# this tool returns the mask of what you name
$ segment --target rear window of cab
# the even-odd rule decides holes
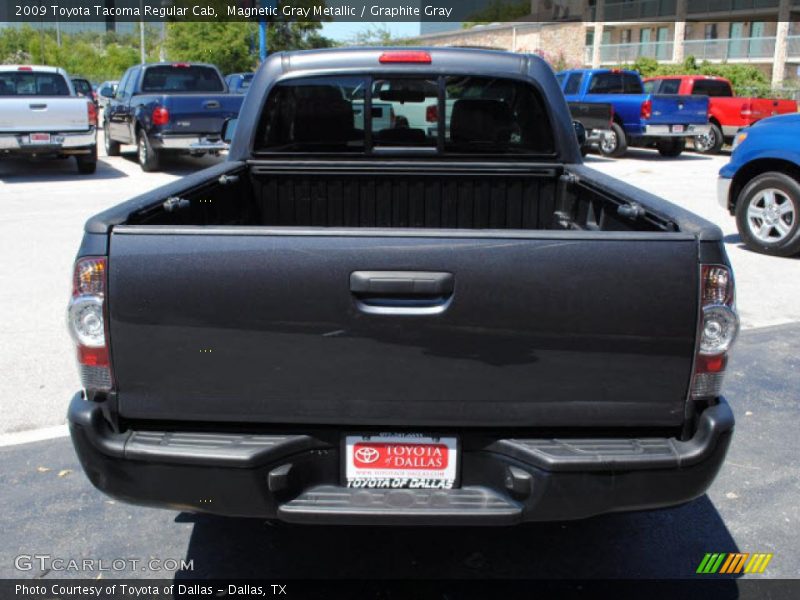
[[[265,104],[259,123],[255,149],[256,153],[285,153],[382,154],[403,153],[513,155],[552,156],[555,150],[551,123],[539,89],[527,83],[510,79],[459,75],[316,76],[286,80],[273,87]]]

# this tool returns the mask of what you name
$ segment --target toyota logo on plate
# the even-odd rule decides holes
[[[370,447],[360,447],[355,450],[355,456],[357,459],[359,461],[366,464],[371,464],[378,460],[380,454],[378,450],[374,448]]]

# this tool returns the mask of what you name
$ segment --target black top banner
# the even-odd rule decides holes
[[[800,2],[795,0],[220,0],[0,0],[0,22],[22,23],[59,22],[115,22],[236,21],[332,21],[361,22],[391,21],[400,22],[508,22],[688,21],[795,20],[800,16]]]

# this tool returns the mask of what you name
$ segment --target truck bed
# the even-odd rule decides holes
[[[169,198],[136,200],[90,222],[89,228],[113,225],[110,240],[110,315],[120,415],[126,419],[370,425],[447,426],[679,426],[692,366],[697,318],[697,279],[684,276],[697,270],[697,234],[686,214],[667,215],[610,192],[602,176],[584,167],[522,166],[430,165],[424,171],[361,165],[333,173],[320,165],[255,161],[203,179]],[[427,277],[451,277],[452,286],[419,295],[412,287]],[[404,279],[396,289],[355,285],[364,280]]]

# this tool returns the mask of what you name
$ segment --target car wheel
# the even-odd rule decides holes
[[[722,131],[719,126],[714,123],[710,123],[710,129],[708,134],[695,137],[693,141],[695,151],[702,154],[718,154],[723,146],[724,140],[724,136]]]
[[[775,256],[787,257],[800,254],[800,183],[791,177],[780,172],[768,172],[751,181],[743,190],[736,201],[736,221],[740,235],[747,247],[757,252]]]
[[[82,155],[75,155],[78,172],[81,174],[91,174],[95,173],[97,164],[97,147],[93,146],[90,154]]]
[[[110,157],[120,155],[120,144],[112,140],[110,136],[108,123],[104,123],[103,129],[104,137],[104,146],[106,155]]]
[[[616,123],[612,123],[609,131],[604,134],[599,145],[599,149],[602,155],[608,157],[617,158],[622,156],[626,153],[628,145],[625,133],[621,126]]]
[[[143,171],[148,172],[158,171],[159,167],[160,158],[157,151],[153,149],[145,133],[139,132],[137,139],[137,156],[139,164]]]
[[[680,156],[685,148],[685,139],[681,138],[671,138],[658,140],[656,146],[661,156],[672,158]]]

